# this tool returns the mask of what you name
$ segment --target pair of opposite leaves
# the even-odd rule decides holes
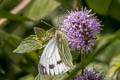
[[[44,30],[40,28],[35,27],[34,30],[34,31],[37,36],[36,41],[38,41],[38,44],[46,42],[49,40],[50,40],[46,46],[40,58],[40,60],[38,66],[39,73],[45,75],[49,75],[53,76],[57,75],[62,74],[68,71],[72,68],[73,68],[72,59],[72,58],[69,48],[67,39],[65,35],[65,34],[58,30],[55,29],[57,28],[53,28],[47,31]],[[25,42],[26,40],[29,44],[29,38],[26,39],[20,44],[16,50],[14,50],[14,52],[19,53],[20,53],[20,49]],[[32,49],[29,51],[25,51],[28,52],[32,51]],[[24,50],[22,53],[25,52]],[[41,48],[40,46],[39,50]],[[36,47],[35,49],[37,49]]]

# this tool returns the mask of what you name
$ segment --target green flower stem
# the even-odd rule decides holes
[[[85,56],[86,53],[83,51],[81,51],[81,62],[83,67],[82,68],[82,75],[83,75],[85,67],[84,65],[85,65],[86,54]]]

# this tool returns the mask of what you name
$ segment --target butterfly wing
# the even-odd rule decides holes
[[[65,64],[71,68],[73,68],[74,67],[72,62],[72,58],[69,48],[68,42],[65,34],[64,34],[60,31],[57,32],[57,37],[58,41],[57,39],[58,43],[58,45],[59,49],[58,47],[60,55],[62,60]]]
[[[53,38],[53,39],[49,41],[42,54],[40,58],[39,64],[38,65],[39,73],[45,75],[49,75],[53,76],[57,75],[62,74],[68,71],[70,68],[65,65],[62,61],[58,50],[58,44],[56,38]]]

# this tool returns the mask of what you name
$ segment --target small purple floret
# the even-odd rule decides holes
[[[94,17],[94,14],[91,14],[91,10],[82,9],[81,11],[72,11],[65,17],[62,25],[64,26],[61,30],[65,33],[68,39],[68,41],[74,51],[74,49],[85,51],[83,52],[88,53],[90,50],[91,52],[92,46],[94,46],[95,38],[96,40],[96,35],[98,35],[100,33],[101,27],[100,21]]]
[[[82,76],[79,76],[75,79],[73,80],[104,80],[104,76],[101,74],[95,69],[93,71],[89,71],[86,69],[84,69],[84,72]]]

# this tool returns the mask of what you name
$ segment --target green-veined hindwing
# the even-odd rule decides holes
[[[61,32],[62,31],[57,31],[57,37],[58,45],[59,53],[61,57],[63,62],[68,66],[72,68],[73,67],[72,58],[69,47],[68,41],[66,35]]]
[[[56,30],[56,34],[55,37],[54,37],[49,41],[44,50],[40,58],[39,64],[38,65],[39,73],[45,75],[49,75],[53,76],[61,74],[63,74],[68,71],[73,67],[72,61],[72,57],[70,52],[67,39],[65,35],[60,31]]]

